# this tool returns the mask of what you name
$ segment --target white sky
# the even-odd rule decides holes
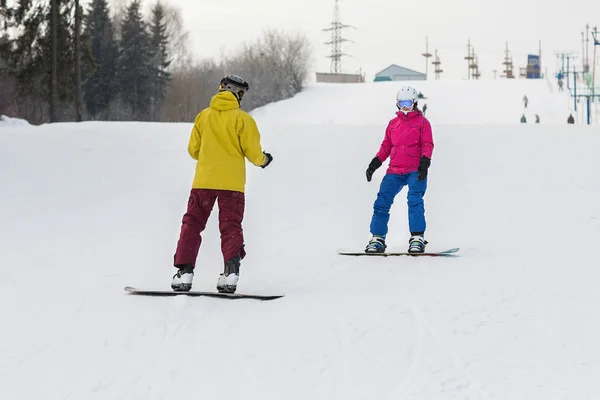
[[[517,68],[525,66],[528,53],[538,54],[539,40],[542,41],[542,64],[552,74],[558,64],[555,53],[564,51],[582,53],[581,33],[587,24],[600,27],[600,0],[545,1],[539,0],[431,0],[401,1],[379,0],[340,0],[341,22],[357,28],[345,30],[342,35],[355,43],[344,43],[343,50],[353,56],[343,58],[343,71],[351,73],[362,69],[369,81],[378,72],[392,63],[425,72],[425,59],[421,55],[425,49],[425,37],[429,36],[430,54],[437,48],[444,71],[441,78],[458,79],[467,77],[467,63],[464,59],[469,38],[479,59],[482,77],[492,78],[494,69],[501,71],[506,40]],[[267,28],[304,32],[314,46],[314,70],[329,72],[330,60],[326,57],[330,47],[322,43],[329,40],[329,33],[321,31],[332,21],[334,0],[166,0],[182,9],[186,25],[191,35],[191,48],[198,57],[218,58],[221,53],[234,51],[243,41],[255,39]],[[593,53],[592,38],[590,33],[590,59]],[[600,46],[595,47],[600,57]]]

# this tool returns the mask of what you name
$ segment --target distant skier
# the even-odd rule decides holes
[[[183,217],[180,235],[174,257],[174,265],[178,270],[174,276],[171,285],[174,291],[187,291],[191,289],[196,261],[201,243],[201,234],[204,230],[215,203],[219,204],[219,228],[221,235],[221,248],[224,259],[224,271],[220,276],[217,283],[217,291],[231,293],[236,292],[241,261],[245,256],[242,222],[245,206],[246,158],[254,165],[264,168],[270,164],[273,157],[262,150],[259,133],[255,120],[247,113],[240,109],[240,104],[244,95],[249,89],[249,84],[237,75],[228,75],[221,80],[218,93],[213,96],[209,107],[201,111],[196,117],[189,141],[188,152],[193,159],[197,160],[195,176],[188,202],[187,211]]]
[[[424,116],[426,115],[427,105],[428,104],[424,104],[422,111],[422,112]]]
[[[528,99],[526,95],[523,98],[524,108],[527,108],[528,104]]]
[[[574,118],[572,114],[570,114],[567,121],[568,124],[574,124],[575,122]]]
[[[366,172],[367,182],[371,181],[373,173],[390,157],[389,166],[381,183],[377,198],[374,203],[370,230],[372,237],[365,251],[370,252],[384,252],[387,247],[385,241],[388,230],[389,212],[395,197],[404,186],[408,185],[408,212],[409,228],[411,234],[408,251],[415,253],[424,252],[427,242],[424,238],[426,227],[423,198],[427,187],[427,177],[434,146],[431,125],[418,108],[418,92],[410,86],[401,88],[397,93],[396,104],[398,109],[397,116],[390,121],[387,127],[383,141],[377,154],[370,163]]]
[[[535,114],[535,123],[540,123],[540,119],[538,114]]]
[[[520,121],[522,123],[526,123],[527,121],[525,115],[523,114]]]

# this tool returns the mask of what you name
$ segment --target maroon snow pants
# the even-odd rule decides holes
[[[183,216],[181,230],[174,259],[174,266],[189,264],[195,266],[202,239],[201,234],[204,230],[215,203],[218,202],[219,214],[219,227],[221,238],[221,246],[224,262],[238,255],[243,259],[245,256],[242,226],[245,204],[245,198],[244,193],[235,191],[204,189],[192,189],[188,202],[187,212]]]

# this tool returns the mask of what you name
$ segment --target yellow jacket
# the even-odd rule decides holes
[[[197,160],[193,188],[227,190],[244,192],[246,181],[246,169],[245,158],[255,165],[260,166],[264,164],[266,160],[260,142],[260,135],[255,120],[247,113],[240,109],[239,104],[235,96],[230,91],[224,91],[216,94],[212,99],[209,107],[200,112],[196,118],[189,142],[188,151],[191,157]]]

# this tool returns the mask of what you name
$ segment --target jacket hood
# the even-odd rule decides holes
[[[210,108],[220,111],[227,111],[240,108],[239,102],[238,101],[234,94],[228,91],[222,91],[213,96],[210,103]]]

